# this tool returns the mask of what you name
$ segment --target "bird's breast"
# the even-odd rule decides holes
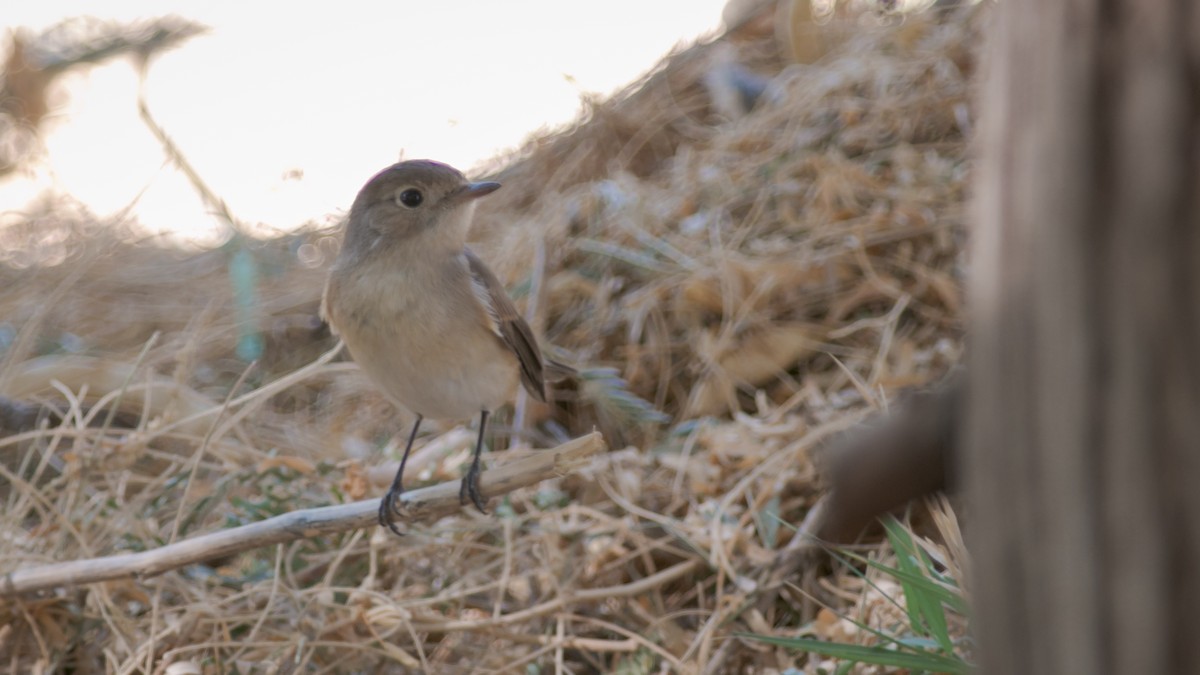
[[[457,274],[450,260],[447,266],[424,265],[424,269],[389,268],[370,270],[355,269],[331,276],[326,299],[326,315],[368,377],[396,402],[426,417],[452,419],[464,418],[501,406],[512,394],[519,376],[516,358],[491,331],[473,293],[467,273]]]

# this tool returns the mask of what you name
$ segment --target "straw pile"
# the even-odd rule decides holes
[[[740,632],[869,640],[826,612],[816,623],[798,595],[761,603],[758,583],[820,492],[809,451],[880,407],[901,387],[934,381],[958,360],[961,349],[961,252],[975,54],[985,10],[966,8],[881,21],[857,16],[845,39],[816,64],[787,66],[774,34],[750,32],[682,50],[614,99],[594,102],[573,128],[534,141],[493,172],[506,185],[476,215],[477,244],[559,359],[594,369],[561,406],[529,414],[523,436],[538,446],[600,426],[631,443],[580,474],[516,494],[487,518],[467,512],[418,528],[402,541],[368,530],[216,560],[144,581],[111,583],[0,603],[0,668],[222,673],[270,666],[272,672],[524,671],[529,664],[575,672],[760,672],[818,665],[810,657],[734,637]],[[309,363],[335,344],[315,316],[325,270],[336,250],[337,225],[263,241],[236,238],[219,251],[179,251],[135,240],[124,223],[90,221],[62,203],[10,222],[0,264],[0,393],[54,409],[38,428],[0,439],[2,570],[137,549],[291,510],[379,494],[395,463],[375,468],[407,423],[347,362],[323,364],[281,393],[255,396],[253,392]],[[753,110],[732,119],[714,106],[705,78],[732,54],[743,67],[774,79]],[[896,610],[858,577],[835,572],[813,589],[827,602],[886,631]],[[432,482],[460,476],[471,432],[448,424],[429,438],[408,475]],[[237,350],[249,344],[262,358],[249,370]],[[217,415],[195,416],[238,396],[242,401]],[[635,396],[666,415],[664,425]]]

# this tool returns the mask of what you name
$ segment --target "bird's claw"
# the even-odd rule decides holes
[[[404,533],[399,528],[396,524],[396,517],[398,514],[398,510],[400,491],[392,489],[382,499],[379,507],[378,516],[379,525],[387,528],[397,535],[403,537]]]
[[[486,506],[486,502],[479,488],[479,469],[478,464],[473,463],[466,476],[465,475],[460,486],[460,504],[465,505],[467,501],[468,497],[478,510],[483,514],[487,514]]]

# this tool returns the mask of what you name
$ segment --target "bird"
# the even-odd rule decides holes
[[[388,397],[416,415],[396,476],[379,506],[379,523],[400,536],[396,523],[405,465],[423,419],[457,420],[479,415],[479,429],[472,461],[460,487],[460,504],[469,498],[480,512],[487,513],[479,485],[480,457],[489,415],[508,401],[519,381],[535,400],[546,402],[546,381],[574,371],[568,366],[544,358],[534,335],[493,272],[465,243],[478,200],[502,187],[495,181],[472,182],[450,165],[430,160],[409,160],[393,164],[372,176],[357,194],[350,211],[342,245],[330,271],[321,302],[321,316],[344,343],[354,361]]]

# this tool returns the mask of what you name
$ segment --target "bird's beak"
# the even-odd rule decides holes
[[[466,184],[455,196],[457,201],[470,201],[487,195],[495,191],[501,187],[501,184],[497,182],[475,182]]]

